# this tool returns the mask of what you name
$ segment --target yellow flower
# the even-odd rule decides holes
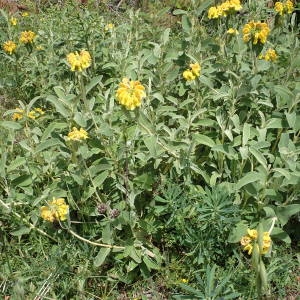
[[[123,78],[122,82],[120,84],[119,82],[119,87],[116,93],[116,97],[118,101],[121,105],[124,105],[126,109],[131,110],[133,110],[141,105],[141,101],[145,96],[146,98],[145,90],[144,86],[138,81],[134,81],[130,80],[127,78]]]
[[[46,113],[40,108],[35,108],[35,109],[30,111],[27,115],[28,118],[33,119],[33,120],[42,115]],[[14,109],[17,111],[12,115],[12,119],[16,121],[20,120],[24,117],[25,113],[26,112],[22,109],[18,108]]]
[[[247,246],[251,241],[251,237],[247,235],[248,236],[243,236],[240,242],[242,246]]]
[[[73,127],[72,131],[68,133],[68,135],[67,140],[72,141],[80,141],[84,140],[88,138],[88,133],[82,128],[81,127],[79,131],[76,127]]]
[[[30,111],[27,116],[28,116],[28,118],[32,119],[36,119],[36,116],[34,111]]]
[[[192,63],[188,66],[190,66],[190,69],[185,70],[182,75],[184,79],[188,80],[186,81],[191,81],[195,79],[195,78],[200,76],[201,66],[200,67],[199,63]]]
[[[10,22],[12,26],[16,26],[17,24],[17,18],[13,17],[10,19]]]
[[[19,108],[14,109],[17,111],[18,112],[16,112],[12,115],[12,119],[15,121],[21,120],[23,118],[24,110]]]
[[[273,62],[277,60],[278,56],[275,50],[270,48],[270,49],[267,50],[264,56],[262,55],[259,56],[260,59],[263,59],[267,61],[271,61]]]
[[[20,42],[25,43],[23,44],[28,44],[33,42],[33,41],[36,36],[36,34],[34,32],[30,31],[24,31],[22,32],[21,33],[20,38]]]
[[[15,50],[17,46],[13,41],[10,40],[6,42],[3,45],[3,50],[9,54],[12,55],[12,54]]]
[[[189,65],[193,74],[198,77],[200,76],[201,67],[200,67],[199,63],[193,63],[195,64],[191,64]]]
[[[257,230],[253,229],[252,230],[248,229],[248,231],[247,229],[248,235],[242,237],[240,241],[241,246],[243,246],[243,251],[248,251],[249,256],[252,253],[254,244],[256,244],[257,246],[258,234]],[[264,232],[263,235],[263,244],[261,254],[265,254],[269,251],[272,242],[270,237],[269,232]]]
[[[44,50],[44,47],[40,45],[36,47],[37,52],[38,51],[40,51]]]
[[[231,14],[242,9],[242,4],[241,6],[240,0],[230,0],[226,1],[217,6],[210,7],[208,11],[208,18],[211,19],[215,19],[221,17],[225,17],[229,14]]]
[[[29,13],[28,12],[24,12],[20,15],[23,17],[28,17],[29,15]]]
[[[91,57],[88,51],[84,50],[81,50],[79,54],[76,50],[76,52],[69,53],[67,56],[67,60],[71,68],[71,71],[77,71],[81,72],[85,69],[89,67],[91,64]]]
[[[40,209],[40,213],[42,218],[47,221],[51,222],[58,221],[66,221],[69,210],[69,206],[64,202],[66,201],[62,198],[56,198],[58,199],[53,198],[53,200],[47,205],[49,206],[42,206]]]
[[[281,2],[276,2],[274,6],[274,10],[281,16],[286,13],[290,14],[292,13],[294,9],[294,5],[292,1],[288,0],[283,3]]]
[[[257,230],[254,229],[250,230],[252,229],[248,229],[247,232],[248,232],[248,236],[252,239],[257,239],[257,234],[258,236]]]
[[[228,34],[233,34],[238,35],[239,33],[239,31],[238,30],[233,28],[229,28],[227,31]]]
[[[241,10],[242,8],[242,4],[241,6],[240,0],[230,0],[229,2],[228,0],[229,6],[229,8],[234,10],[237,11]]]
[[[291,14],[292,13],[294,9],[294,5],[292,1],[289,0],[285,2],[285,7],[286,9],[288,14]]]
[[[35,112],[40,115],[44,115],[46,113],[40,108],[35,108]]]
[[[105,26],[105,31],[113,30],[115,26],[114,24],[110,23]]]
[[[278,13],[280,14],[278,15],[283,15],[284,10],[284,6],[283,3],[279,2],[276,2],[274,6],[274,10]]]
[[[29,112],[27,116],[31,119],[35,119],[40,116],[45,114],[45,112],[40,108],[35,108],[35,109]]]
[[[187,69],[189,70],[185,70],[182,75],[183,75],[184,79],[188,80],[186,81],[191,81],[195,79],[196,77],[191,70]]]
[[[179,281],[183,283],[188,283],[190,281],[187,279],[183,278]]]
[[[264,44],[265,43],[270,32],[270,28],[268,27],[267,23],[261,22],[256,22],[252,21],[244,25],[243,30],[243,38],[244,42],[248,42],[252,40],[254,45],[256,45],[259,41],[259,43]]]
[[[251,244],[246,245],[243,249],[243,251],[248,251],[248,255],[251,255],[253,249],[253,245]]]
[[[49,207],[43,206],[40,209],[40,214],[43,219],[50,222],[54,222],[55,218]]]
[[[213,6],[214,7],[210,7],[208,11],[208,18],[210,19],[214,19],[219,18],[219,9],[218,11],[217,7]]]
[[[269,237],[269,232],[264,232],[263,237],[263,245],[262,254],[266,254],[269,250],[271,246],[271,241],[272,243],[270,236]]]

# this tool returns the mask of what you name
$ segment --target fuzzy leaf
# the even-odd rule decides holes
[[[94,260],[94,266],[97,267],[101,266],[104,262],[106,258],[109,254],[111,250],[110,248],[101,248]]]

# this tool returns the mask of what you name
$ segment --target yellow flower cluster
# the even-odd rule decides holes
[[[105,27],[105,31],[110,31],[114,29],[115,25],[111,23],[107,24]]]
[[[31,119],[35,119],[40,116],[45,114],[45,112],[40,108],[35,108],[35,109],[30,111],[27,115],[27,117]],[[16,111],[12,116],[12,119],[16,121],[21,120],[24,116],[25,112],[24,110],[20,108],[16,108],[17,113]]]
[[[77,71],[81,72],[85,69],[89,67],[91,64],[91,57],[88,51],[84,50],[81,50],[79,54],[76,50],[76,52],[69,53],[67,56],[67,60],[71,68],[71,71]]]
[[[49,206],[42,206],[40,209],[40,214],[43,219],[50,222],[59,221],[65,221],[67,218],[69,207],[65,202],[66,201],[62,198],[56,198],[58,199],[53,198],[53,200],[47,205]]]
[[[123,78],[122,82],[120,84],[119,82],[119,87],[116,93],[116,97],[118,101],[121,105],[124,105],[126,109],[131,110],[133,110],[141,105],[141,101],[146,95],[144,86],[138,81],[134,81],[130,80],[127,78]]]
[[[243,30],[243,38],[244,42],[248,42],[252,39],[254,46],[258,43],[264,44],[265,43],[270,32],[270,29],[267,23],[263,22],[256,22],[252,21],[244,25]]]
[[[79,129],[79,130],[75,127],[73,127],[72,131],[68,133],[68,135],[67,140],[72,141],[80,141],[84,140],[88,138],[88,133],[82,128]]]
[[[185,70],[182,75],[183,75],[184,79],[188,80],[186,81],[191,81],[195,79],[195,78],[200,76],[201,67],[200,67],[199,63],[193,63],[195,64],[190,64],[190,69]]]
[[[9,40],[10,41],[6,41],[3,45],[3,50],[9,54],[12,55],[12,54],[15,50],[17,46],[13,41]]]
[[[228,34],[234,35],[238,35],[239,33],[239,31],[238,30],[233,28],[229,28],[227,31]]]
[[[10,18],[10,23],[12,26],[16,26],[18,22],[17,18],[13,17]]]
[[[240,0],[229,0],[224,2],[219,5],[210,7],[208,11],[208,18],[211,19],[216,19],[220,17],[225,17],[228,15],[237,11],[240,11],[242,8],[242,4],[241,6]]]
[[[20,42],[26,44],[33,43],[34,38],[36,37],[36,33],[35,33],[31,31],[23,31],[22,33],[21,31],[20,38]]]
[[[282,16],[283,14],[288,13],[286,14],[290,14],[292,13],[294,9],[294,5],[292,1],[288,0],[284,2],[276,2],[274,6],[274,10],[280,15]]]
[[[247,231],[248,233],[247,235],[242,237],[240,242],[243,247],[243,251],[248,251],[248,254],[251,255],[251,252],[252,254],[254,244],[257,243],[258,238],[258,234],[257,230],[253,229],[252,230],[248,229]],[[271,242],[272,242],[270,237],[269,232],[264,232],[263,235],[263,248],[261,254],[266,254],[269,250],[271,246]]]
[[[273,62],[277,60],[278,56],[275,50],[270,48],[270,49],[267,50],[265,54],[266,55],[261,55],[260,54],[259,59],[263,59],[267,61],[271,61]]]

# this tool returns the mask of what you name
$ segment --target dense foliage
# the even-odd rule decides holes
[[[140,10],[132,9],[121,1],[111,6],[106,3],[96,9],[71,2],[63,6],[52,5],[37,13],[9,14],[2,9],[0,20],[1,59],[0,64],[1,113],[0,212],[0,294],[15,299],[37,299],[46,295],[53,299],[251,299],[274,295],[277,300],[297,293],[299,286],[299,240],[300,184],[299,141],[300,131],[299,30],[296,20],[296,8],[291,1],[283,1],[271,8],[263,1],[178,1],[178,6],[164,8],[160,2],[151,1]]]

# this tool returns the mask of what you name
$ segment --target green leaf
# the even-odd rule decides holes
[[[30,186],[28,185],[32,184],[32,176],[30,175],[25,174],[23,175],[22,175],[18,177],[13,180],[12,180],[11,184],[14,186],[19,186],[21,187]]]
[[[110,244],[112,243],[112,232],[110,224],[107,224],[104,228],[102,232],[102,239],[103,243]]]
[[[288,124],[283,120],[279,118],[272,118],[270,119],[266,122],[266,128],[270,129],[273,128],[278,128],[281,129],[279,128],[289,127],[287,126]]]
[[[182,27],[183,29],[186,33],[190,33],[191,32],[191,28],[192,26],[188,16],[186,15],[182,15]]]
[[[66,95],[65,95],[63,87],[59,86],[55,86],[53,89],[55,92],[57,96],[58,97],[62,99],[65,99]]]
[[[196,143],[196,145],[202,144],[207,146],[211,147],[211,148],[215,146],[215,142],[212,139],[205,135],[197,133],[193,134],[193,139]]]
[[[291,242],[291,239],[287,233],[283,230],[280,228],[276,227],[272,230],[271,236],[272,240],[273,238],[276,239],[277,239],[282,241],[288,244],[292,243]]]
[[[288,108],[291,102],[291,98],[292,100],[294,97],[293,93],[286,87],[281,85],[275,85],[274,87],[274,91],[277,97],[278,96],[279,96],[283,102],[282,102],[280,106],[282,106],[286,103],[288,104]]]
[[[152,186],[154,182],[154,179],[152,174],[145,173],[139,176],[136,176],[133,180],[133,181],[137,186],[139,189],[148,190],[148,191],[152,190]]]
[[[256,159],[264,168],[267,172],[268,171],[267,162],[265,158],[258,150],[253,147],[249,147],[249,150],[250,152]]]
[[[220,152],[225,154],[231,159],[235,159],[236,157],[236,152],[233,147],[227,144],[223,144],[225,145],[216,145],[211,148],[212,151]]]
[[[22,128],[22,125],[16,122],[12,121],[2,121],[1,120],[0,125],[3,127],[7,129],[10,129],[17,130]]]
[[[29,234],[31,230],[32,229],[24,226],[19,229],[10,233],[11,235],[16,236],[21,236],[25,234]]]
[[[161,37],[162,44],[165,45],[168,43],[170,37],[170,33],[171,29],[170,28],[166,28],[163,33]]]
[[[27,144],[25,140],[21,141],[20,140],[19,144],[22,148],[29,152],[32,152],[32,148]]]
[[[74,115],[74,120],[78,125],[82,127],[86,127],[87,123],[87,118],[80,112],[76,112]]]
[[[251,125],[247,123],[244,123],[243,130],[242,144],[244,147],[247,143],[249,139],[250,135],[250,131]]]
[[[235,188],[237,189],[235,190],[239,190],[244,186],[250,183],[252,183],[258,181],[264,182],[265,181],[265,177],[262,173],[256,172],[252,172],[248,173],[238,181]]]
[[[276,207],[275,210],[277,216],[281,224],[284,225],[288,222],[291,216],[296,214],[300,212],[300,204],[292,204],[282,207]]]
[[[59,129],[63,129],[68,127],[67,123],[56,122],[52,122],[45,130],[41,138],[41,140],[42,142],[46,140],[51,134],[54,130]]]
[[[263,290],[266,290],[267,288],[267,274],[265,266],[262,259],[261,261],[260,259],[260,264],[259,273],[261,280],[261,282]]]
[[[197,120],[199,121],[195,122],[195,124],[206,127],[212,127],[216,125],[216,122],[214,120],[210,119],[200,119],[202,120]]]
[[[137,250],[134,246],[129,246],[130,248],[129,252],[129,256],[137,263],[140,264],[142,261],[141,254],[141,250]]]
[[[109,254],[111,250],[111,248],[101,248],[94,260],[94,266],[97,267],[101,266],[104,262],[106,258]]]
[[[101,187],[101,186],[107,177],[108,177],[109,171],[108,172],[107,170],[103,172],[96,176],[93,180],[93,184],[97,187]]]
[[[237,223],[230,233],[228,238],[228,242],[231,243],[236,243],[240,241],[243,236],[247,233],[248,225],[244,222],[246,221],[242,221],[238,223]]]
[[[42,142],[36,147],[35,152],[36,153],[38,153],[45,150],[59,145],[61,146],[65,146],[59,139],[55,138],[51,138],[47,140]]]
[[[155,132],[155,128],[154,127],[151,123],[150,121],[142,111],[139,111],[138,116],[138,124],[141,131],[146,133],[147,134],[153,134]]]
[[[295,111],[291,113],[285,112],[286,118],[289,125],[289,127],[294,128],[294,127],[296,123],[296,113]]]
[[[285,178],[289,179],[291,178],[291,174],[288,170],[281,168],[273,168],[272,170],[275,172],[279,173],[285,177]]]
[[[212,0],[208,0],[200,2],[202,4],[197,8],[196,12],[198,16],[202,15],[203,11],[205,11],[208,7],[212,5],[214,1]]]
[[[209,87],[209,88],[213,88],[213,82],[207,77],[203,75],[202,74],[199,78],[200,82]]]
[[[273,208],[271,207],[264,207],[263,210],[264,210],[266,214],[266,218],[271,218],[276,216],[276,214]]]
[[[149,136],[143,139],[143,140],[145,144],[149,151],[151,157],[156,157],[157,155],[157,137],[153,136]]]
[[[152,97],[155,99],[157,99],[162,103],[164,103],[164,96],[163,98],[162,94],[157,92],[158,93],[154,93]]]
[[[159,270],[160,268],[160,267],[155,260],[150,258],[146,255],[143,257],[143,261],[146,265],[149,270],[155,269],[153,270]]]
[[[103,77],[103,75],[98,75],[100,76],[97,76],[91,79],[91,81],[85,86],[86,92],[87,95],[100,81],[101,83],[101,81]]]
[[[7,171],[10,172],[16,169],[20,166],[25,164],[26,163],[26,159],[23,157],[18,156],[18,157],[15,158],[10,164],[7,168]]]
[[[60,98],[58,98],[52,95],[48,95],[50,96],[47,96],[46,100],[50,102],[55,107],[56,111],[62,115],[62,116],[66,118],[70,117],[71,113],[71,109],[69,106],[69,104],[64,101]]]
[[[173,15],[185,15],[188,13],[184,10],[178,9],[176,9],[173,11]]]

